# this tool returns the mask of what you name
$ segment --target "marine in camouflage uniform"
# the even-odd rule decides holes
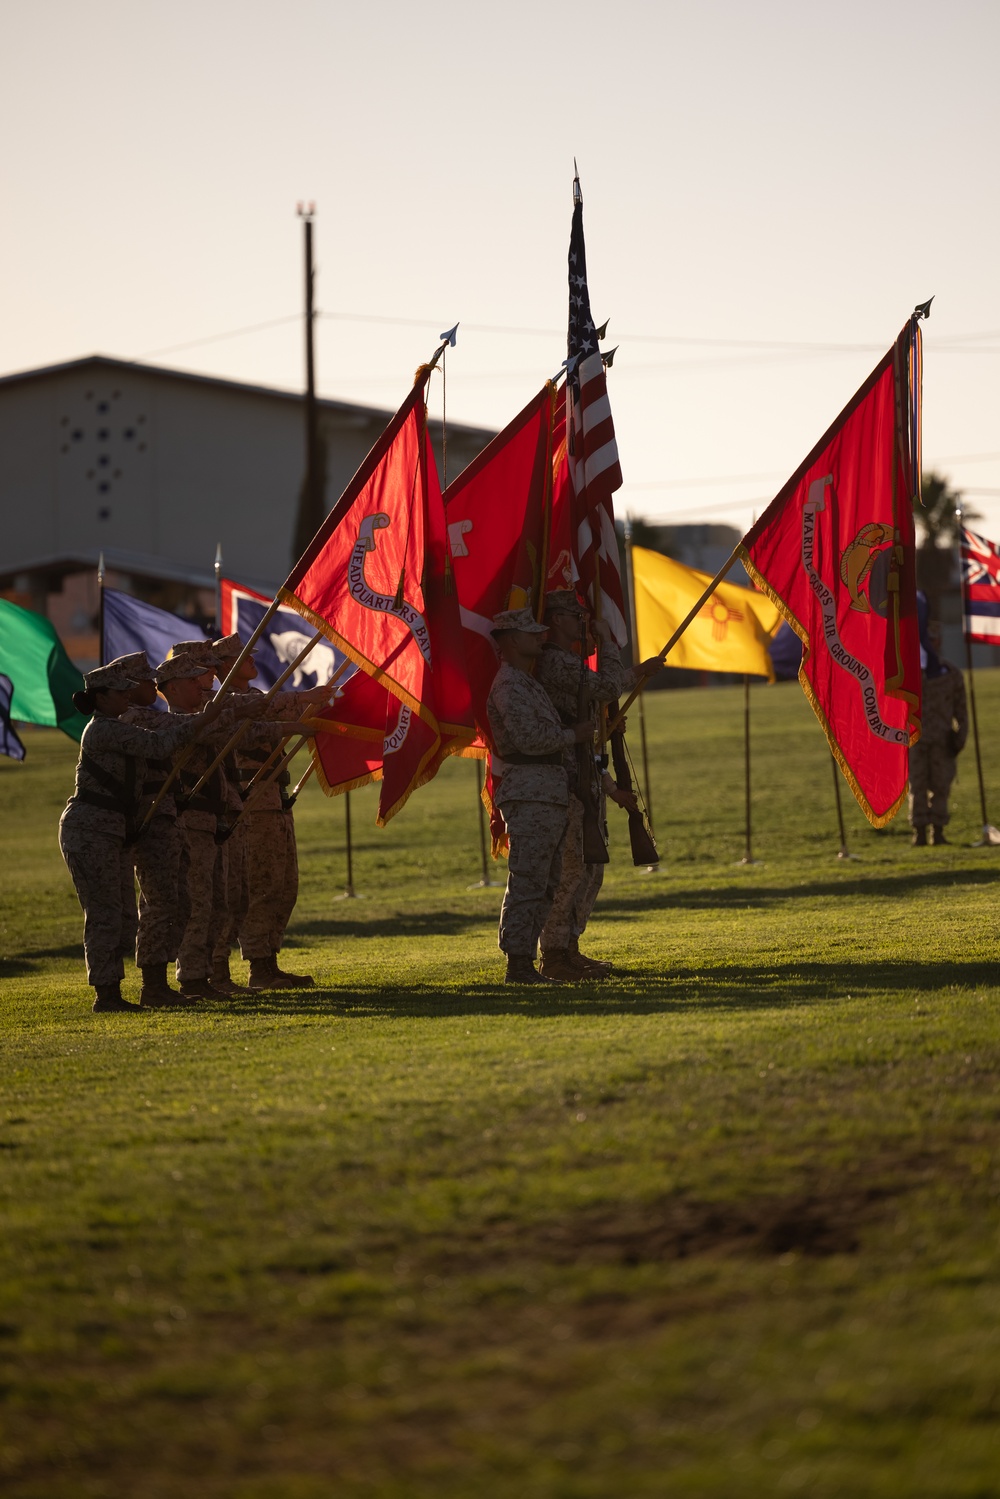
[[[253,804],[246,813],[249,903],[238,930],[241,956],[250,963],[250,988],[310,986],[314,981],[310,975],[291,975],[278,967],[278,954],[283,946],[285,931],[298,897],[298,865],[294,821],[287,789],[291,778],[287,769],[252,790]],[[258,772],[281,741],[277,732],[262,724],[252,731],[253,741],[241,752],[241,763],[248,782]]]
[[[212,734],[197,744],[176,774],[177,826],[182,839],[179,879],[187,895],[188,917],[177,953],[177,975],[182,994],[203,998],[220,998],[226,992],[211,985],[211,970],[217,938],[228,918],[229,852],[226,845],[228,826],[238,817],[241,805],[238,789],[222,764],[215,769],[196,793],[194,788],[232,736],[238,720],[249,713],[238,695],[228,695]],[[176,663],[194,663],[202,669],[196,679],[203,695],[210,695],[219,663],[208,640],[182,642],[172,648],[166,661],[157,669],[157,681],[173,714],[191,711],[187,695],[179,696],[176,688],[188,682],[191,672],[177,672]]]
[[[96,989],[95,1011],[135,1009],[120,996],[125,954],[133,948],[136,926],[132,847],[139,823],[138,794],[145,777],[147,759],[170,754],[192,741],[207,725],[200,714],[172,724],[164,715],[157,731],[123,723],[118,715],[127,707],[127,694],[135,684],[115,667],[105,666],[87,674],[84,693],[74,694],[81,711],[94,713],[83,734],[74,792],[60,820],[59,843],[84,911],[84,944],[89,982]]]
[[[179,878],[183,841],[176,824],[177,810],[172,788],[167,789],[133,847],[134,870],[139,890],[138,917],[135,958],[143,978],[142,1003],[156,1003],[176,994],[167,983],[167,965],[175,961],[189,914],[186,887]],[[164,709],[151,706],[156,697],[155,673],[143,651],[119,659],[117,663],[138,683],[131,695],[133,700],[120,721],[156,732],[170,723]],[[140,790],[140,819],[144,819],[171,771],[172,761],[169,755],[146,759],[146,775]],[[194,662],[187,668],[196,675]]]
[[[503,817],[509,840],[508,877],[500,916],[498,944],[508,959],[506,982],[546,982],[533,968],[537,944],[558,885],[567,818],[568,786],[564,755],[577,741],[576,731],[563,725],[548,693],[527,669],[539,655],[546,633],[527,609],[505,611],[494,617],[494,637],[503,658],[488,698],[487,710],[494,746],[495,803]]]
[[[949,820],[949,791],[957,770],[957,757],[966,743],[969,725],[964,677],[959,667],[945,660],[938,660],[932,648],[928,653],[928,666],[924,673],[921,738],[909,751],[909,818],[914,830],[913,843],[920,847],[928,842],[928,827],[934,845],[948,842],[943,831]]]
[[[560,882],[541,936],[541,973],[559,979],[606,976],[612,965],[584,957],[578,947],[603,882],[605,865],[585,863],[583,841],[584,804],[577,792],[577,758],[570,750],[565,761],[570,785],[567,830]],[[581,656],[550,638],[544,646],[535,675],[554,703],[564,726],[577,722],[581,683]],[[606,627],[595,625],[602,638],[599,669],[585,668],[588,713],[616,699],[636,682],[638,673],[625,667]],[[578,641],[588,615],[572,590],[557,590],[546,595],[545,621],[555,628],[566,622],[560,634],[566,641],[574,633]],[[606,808],[609,778],[599,770],[594,778],[599,819],[607,841]]]
[[[278,956],[298,893],[298,867],[294,825],[287,789],[291,777],[286,769],[272,775],[274,762],[250,795],[251,803],[244,806],[251,782],[286,736],[284,730],[263,722],[248,729],[235,752],[235,774],[243,811],[231,840],[228,911],[216,942],[211,982],[224,986],[229,980],[229,952],[238,939],[243,958],[250,963],[250,989],[303,988],[313,985],[313,977],[288,973],[278,967]],[[296,719],[313,702],[326,702],[326,690],[321,686],[309,692],[277,692],[268,699],[268,711]],[[213,649],[221,663],[219,670],[227,673],[238,658],[242,647],[237,634],[213,642]],[[242,660],[235,683],[238,689],[260,698],[258,690],[249,686],[258,673],[251,655]],[[240,863],[234,868],[233,844]]]

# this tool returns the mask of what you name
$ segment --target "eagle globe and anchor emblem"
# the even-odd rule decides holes
[[[874,613],[883,618],[888,618],[890,594],[889,580],[893,565],[894,527],[881,523],[867,523],[860,528],[855,537],[841,553],[840,576],[851,598],[850,609],[862,613]]]

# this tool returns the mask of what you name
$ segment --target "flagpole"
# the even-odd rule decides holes
[[[972,654],[972,646],[966,626],[967,608],[966,580],[961,554],[963,522],[963,510],[960,502],[954,509],[959,528],[959,567],[962,627],[966,656],[966,664],[969,681],[969,699],[980,799],[982,834],[973,847],[994,846],[993,830],[988,817],[981,754]]]
[[[671,650],[738,560],[743,543],[742,538],[721,569],[707,586],[702,594],[659,653],[656,659],[662,663]],[[644,674],[625,702],[620,708],[615,721],[608,726],[608,734],[618,729],[621,725],[629,708],[641,692],[643,683],[649,679],[649,674]]]
[[[279,775],[285,770],[292,760],[308,742],[308,735],[302,735],[298,741],[273,767],[270,774],[259,781],[252,796],[248,795],[247,799],[234,822],[234,827],[248,812],[252,811],[262,795]]]
[[[751,779],[750,718],[750,674],[744,674],[744,772],[745,794],[745,852],[743,857],[738,863],[746,867],[760,862],[754,859],[752,849]]]
[[[315,762],[311,760],[308,767],[296,785],[288,795],[288,804],[289,806],[297,799],[305,784],[314,771],[315,767]]]
[[[230,739],[188,794],[191,798],[197,794],[209,777],[246,734],[254,720],[247,719],[239,724]],[[285,669],[264,696],[269,699],[277,692],[310,652],[322,636],[322,632],[318,632],[313,639]],[[332,687],[349,664],[346,660],[326,685]],[[302,717],[314,716],[316,711],[315,706],[310,706]],[[280,749],[293,736],[288,735],[277,748]]]
[[[491,880],[486,828],[485,811],[482,800],[483,781],[482,776],[482,762],[478,757],[474,760],[477,794],[478,819],[482,875],[479,881],[467,887],[471,889],[490,888],[497,887],[499,883]]]
[[[624,527],[626,562],[626,576],[629,593],[631,634],[634,657],[638,657],[637,619],[632,549],[633,543],[631,515],[626,515]],[[644,707],[644,694],[640,685],[638,696],[641,750],[643,771],[645,809],[650,831],[655,838],[655,828],[652,815],[647,740]]]
[[[837,856],[838,860],[850,860],[857,857],[849,852],[847,847],[845,826],[840,785],[840,774],[836,759],[831,752],[831,759],[840,841],[840,846]]]
[[[223,558],[221,542],[217,542],[217,546],[214,563],[215,583],[215,603],[216,611],[215,618],[216,628],[219,638],[225,633],[222,622],[221,579],[221,574]]]
[[[105,563],[103,549],[99,554],[97,575],[99,592],[98,624],[99,642],[99,660],[102,665],[106,664],[105,659],[105,599],[104,595]]]
[[[347,881],[344,893],[344,898],[356,898],[353,880],[353,863],[350,794],[348,790],[345,794],[345,829],[346,849]]]
[[[182,751],[157,793],[141,825],[140,830],[150,821],[160,803],[195,748],[193,744]],[[248,720],[238,725],[223,749],[219,752],[210,766],[202,775],[188,796],[195,795],[229,752],[238,744],[254,720]],[[322,636],[323,632],[319,630],[313,639],[288,666],[263,696],[265,700],[271,698],[281,687],[294,670],[309,653]],[[221,699],[226,684],[224,683],[215,696]],[[235,666],[226,679],[227,684],[232,678]]]

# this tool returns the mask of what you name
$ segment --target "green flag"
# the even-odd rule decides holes
[[[12,720],[58,727],[77,742],[89,720],[72,705],[72,693],[84,687],[82,675],[69,659],[51,621],[40,615],[0,598],[0,670],[11,679],[14,689],[10,712]]]

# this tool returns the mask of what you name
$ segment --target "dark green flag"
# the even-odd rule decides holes
[[[12,720],[58,727],[77,742],[89,720],[72,705],[72,693],[84,687],[82,675],[69,659],[51,621],[40,615],[0,598],[0,670],[11,679],[14,688],[10,711]]]

